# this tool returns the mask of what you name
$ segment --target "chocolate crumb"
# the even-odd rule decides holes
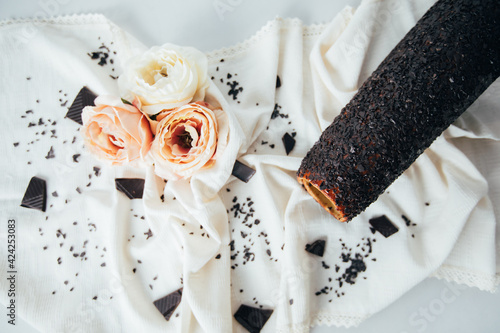
[[[49,151],[45,157],[46,159],[50,159],[55,157],[54,151],[52,145]]]

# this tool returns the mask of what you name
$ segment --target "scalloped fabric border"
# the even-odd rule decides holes
[[[0,20],[0,27],[8,26],[16,24],[34,23],[47,24],[63,24],[67,25],[78,24],[101,23],[107,23],[111,21],[102,14],[98,13],[90,13],[86,14],[74,14],[58,16],[53,16],[45,18],[44,17],[22,18]]]
[[[221,57],[228,57],[245,51],[273,30],[294,26],[303,26],[303,37],[309,37],[316,36],[322,33],[327,23],[305,25],[299,18],[285,18],[277,17],[269,21],[250,37],[234,45],[213,50],[205,53],[210,60]],[[98,13],[90,13],[88,14],[75,14],[51,17],[43,18],[43,17],[8,19],[0,21],[0,28],[16,24],[23,24],[27,23],[40,24],[56,24],[71,25],[84,24],[107,23],[112,27],[119,28],[119,26],[102,14]],[[115,36],[117,29],[114,30]]]
[[[326,23],[305,25],[299,18],[285,18],[277,17],[272,20],[270,20],[255,33],[250,37],[241,42],[228,47],[225,47],[207,52],[205,53],[209,59],[231,56],[245,51],[269,33],[275,30],[292,26],[300,26],[304,28],[303,35],[305,37],[317,36],[322,33],[326,26]]]
[[[481,272],[466,270],[462,269],[462,268],[449,265],[443,265],[430,276],[444,281],[453,282],[466,285],[470,287],[476,287],[481,290],[486,291],[493,293],[496,292],[497,288],[500,283],[500,274],[492,275]]]

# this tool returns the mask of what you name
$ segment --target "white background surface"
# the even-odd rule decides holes
[[[70,14],[93,13],[102,13],[133,35],[147,46],[160,45],[166,42],[182,45],[190,45],[207,52],[216,49],[233,45],[250,37],[268,21],[276,17],[297,17],[307,24],[327,23],[346,5],[357,6],[362,0],[274,0],[187,0],[154,2],[150,0],[140,2],[129,0],[124,1],[114,0],[109,1],[97,0],[0,0],[0,19],[23,18],[38,16],[46,17]],[[500,332],[500,292],[493,294],[433,279],[428,279],[410,291],[400,299],[356,328],[317,327],[310,331],[314,333],[336,332],[359,333],[382,332],[386,333],[441,332]],[[17,318],[17,325],[13,327],[7,323],[6,311],[0,311],[0,332],[38,332],[28,324]]]

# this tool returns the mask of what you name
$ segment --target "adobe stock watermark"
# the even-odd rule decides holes
[[[218,16],[221,21],[224,21],[225,17],[226,14],[232,12],[245,1],[243,0],[214,0],[213,5],[214,8]]]
[[[340,44],[341,48],[348,58],[352,58],[364,53],[369,44],[371,38],[375,34],[390,21],[395,12],[400,8],[401,2],[398,0],[391,0],[385,3],[385,8],[376,11],[372,11],[367,19],[361,26],[359,30],[353,38]]]
[[[420,333],[425,332],[430,324],[434,322],[446,311],[446,307],[456,301],[462,294],[463,290],[467,289],[467,286],[460,284],[445,282],[445,288],[443,288],[437,297],[429,301],[429,303],[425,306],[420,307],[410,315],[408,319],[410,326],[414,328],[414,331]],[[403,333],[411,333],[405,331]]]
[[[134,274],[132,271],[128,272],[122,271],[120,275],[118,272],[113,272],[113,277],[109,280],[108,287],[100,290],[97,294],[97,298],[92,300],[82,301],[76,310],[74,320],[64,327],[64,332],[79,333],[86,333],[91,323],[96,317],[97,314],[112,303],[112,298],[124,292],[134,278]]]
[[[304,251],[303,256],[297,264],[298,265],[292,265],[294,268],[283,271],[279,286],[273,289],[269,294],[267,299],[261,299],[260,304],[274,308],[281,304],[293,302],[293,298],[289,298],[290,296],[299,295],[304,293],[304,288],[308,288],[308,281],[317,274],[318,270],[322,268],[322,258],[309,254]],[[332,242],[328,242],[324,252],[329,253],[335,253],[336,250]],[[310,228],[308,230],[315,229],[317,227]]]
[[[39,19],[30,21],[23,25],[22,29],[17,33],[15,37],[16,47],[22,46],[28,43],[35,38],[39,32],[39,29],[44,26],[47,22],[42,18],[49,18],[47,17],[57,16],[61,14],[61,6],[69,4],[72,0],[39,0],[37,4],[41,10],[35,11],[34,17]]]

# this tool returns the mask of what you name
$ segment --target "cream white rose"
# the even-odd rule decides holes
[[[171,44],[153,47],[140,56],[133,58],[126,64],[123,74],[119,77],[118,82],[122,96],[132,101],[136,95],[142,104],[142,111],[150,115],[154,115],[164,110],[170,110],[188,103],[203,100],[205,95],[205,91],[208,86],[207,61],[205,54],[191,47],[182,47]]]

